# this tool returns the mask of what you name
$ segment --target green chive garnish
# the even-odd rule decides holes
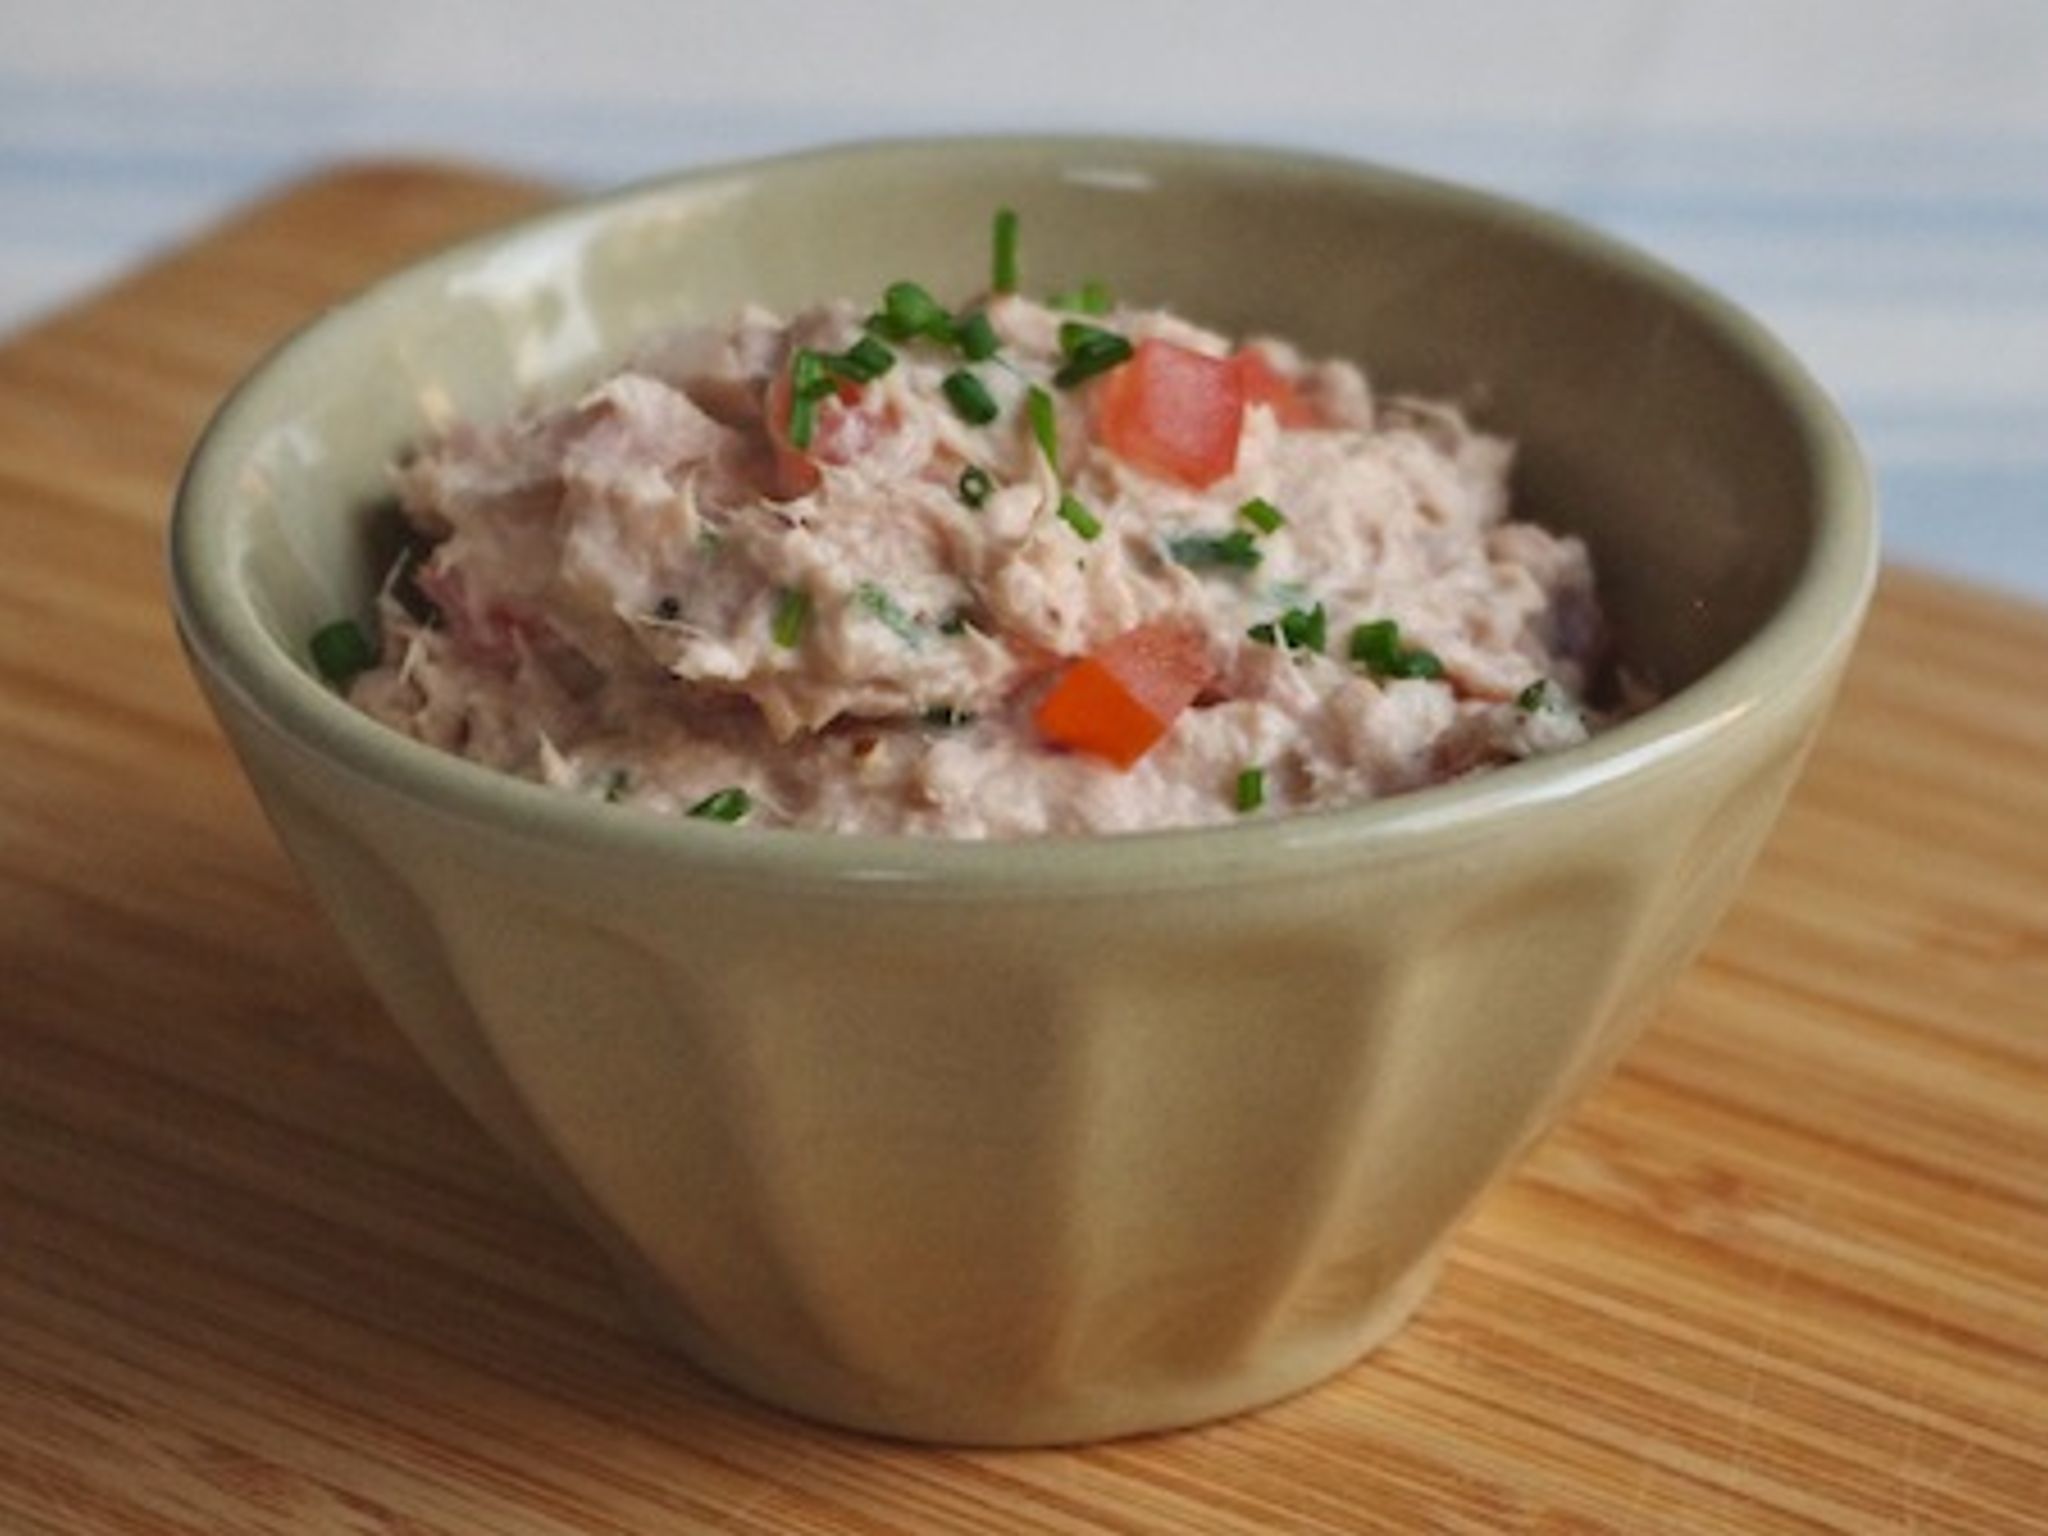
[[[791,359],[791,383],[787,435],[792,446],[801,450],[809,447],[815,431],[817,402],[834,389],[823,356],[809,349],[798,349]]]
[[[1090,278],[1078,288],[1054,295],[1047,301],[1052,308],[1096,315],[1108,314],[1114,307],[1113,297],[1107,285],[1102,280]]]
[[[1172,539],[1168,543],[1169,553],[1176,562],[1189,568],[1226,567],[1249,570],[1260,565],[1262,555],[1251,533],[1240,529],[1221,536],[1190,535]]]
[[[863,335],[843,353],[824,356],[822,360],[825,367],[834,373],[853,382],[864,384],[887,373],[896,361],[895,354],[875,336]]]
[[[1099,537],[1103,527],[1098,518],[1077,498],[1070,493],[1062,495],[1056,514],[1063,520],[1084,540],[1092,541]]]
[[[1266,645],[1283,645],[1289,649],[1324,651],[1327,639],[1327,616],[1323,605],[1319,603],[1310,609],[1289,608],[1276,620],[1252,626],[1247,632],[1249,638]]]
[[[1545,707],[1549,697],[1549,679],[1539,678],[1526,686],[1517,696],[1515,701],[1518,708],[1525,713],[1534,713]]]
[[[345,689],[359,674],[376,666],[377,652],[366,633],[354,620],[336,620],[318,630],[310,638],[309,649],[316,668],[323,679],[337,689]]]
[[[957,493],[961,501],[970,508],[978,510],[984,506],[994,487],[991,477],[982,468],[970,464],[962,470],[957,483]]]
[[[1246,814],[1260,809],[1265,800],[1265,777],[1263,769],[1256,767],[1247,767],[1240,771],[1235,780],[1235,805],[1239,814]]]
[[[973,723],[977,717],[972,713],[954,706],[946,705],[926,709],[922,715],[923,723],[929,726],[946,729],[960,728]]]
[[[808,624],[811,612],[811,602],[807,593],[801,589],[785,588],[779,594],[771,625],[771,636],[777,645],[786,649],[793,649],[798,645]]]
[[[1067,389],[1120,365],[1131,358],[1134,349],[1127,338],[1097,326],[1077,321],[1066,321],[1059,328],[1059,345],[1065,361],[1054,377],[1055,385]]]
[[[1285,524],[1286,520],[1278,508],[1264,498],[1255,497],[1242,504],[1238,510],[1239,516],[1251,524],[1261,533],[1270,534]]]
[[[983,361],[993,356],[999,348],[999,340],[986,313],[976,309],[955,325],[955,339],[961,353],[970,361]]]
[[[627,770],[620,768],[612,771],[607,777],[603,797],[606,803],[619,803],[624,797],[630,785],[630,775]]]
[[[704,797],[689,808],[687,815],[693,818],[736,824],[751,811],[751,798],[745,789],[733,786],[720,789]]]
[[[961,369],[947,375],[942,382],[942,389],[957,415],[971,425],[984,425],[995,419],[998,409],[995,401],[979,378],[967,370]]]
[[[923,633],[915,620],[881,587],[871,582],[861,582],[855,590],[855,600],[863,610],[883,624],[908,645],[915,647],[922,645]]]
[[[1027,393],[1027,412],[1034,437],[1055,477],[1060,473],[1060,458],[1055,405],[1051,395],[1042,387],[1033,385]]]
[[[921,337],[945,343],[953,341],[954,328],[951,316],[920,284],[900,280],[885,289],[883,310],[869,320],[869,327],[890,340],[902,343]]]
[[[1005,207],[995,213],[993,224],[992,290],[997,293],[1011,293],[1017,291],[1019,279],[1018,246],[1019,218],[1015,210]]]
[[[1351,660],[1362,665],[1375,677],[1428,679],[1440,677],[1444,671],[1441,659],[1427,649],[1404,647],[1397,622],[1390,618],[1358,625],[1350,634],[1348,649]]]

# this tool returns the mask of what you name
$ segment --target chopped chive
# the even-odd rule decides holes
[[[377,659],[376,649],[363,629],[354,620],[344,619],[324,625],[309,638],[309,649],[316,668],[324,680],[337,689],[344,689],[360,674],[375,666]]]
[[[1077,288],[1053,295],[1048,301],[1050,308],[1097,315],[1108,314],[1114,307],[1113,297],[1107,285],[1099,279],[1091,278],[1086,280]]]
[[[630,774],[623,768],[615,769],[607,776],[603,796],[606,803],[618,803],[622,800],[630,785]]]
[[[1428,679],[1440,677],[1444,671],[1441,659],[1427,649],[1404,647],[1397,622],[1390,618],[1357,625],[1350,634],[1348,649],[1351,660],[1362,665],[1375,677]]]
[[[1068,388],[1122,364],[1131,358],[1134,349],[1127,338],[1097,326],[1077,321],[1062,322],[1059,331],[1059,345],[1065,361],[1054,377],[1055,385]]]
[[[823,355],[804,347],[793,354],[790,366],[790,395],[787,434],[791,446],[800,449],[809,448],[814,435],[817,402],[833,389]]]
[[[1092,541],[1098,538],[1103,529],[1100,521],[1080,500],[1070,493],[1063,493],[1056,514],[1063,520],[1084,540]]]
[[[993,222],[992,290],[997,293],[1012,293],[1017,290],[1019,281],[1018,244],[1019,218],[1015,210],[1005,207],[997,210]]]
[[[970,371],[961,369],[947,375],[942,382],[941,388],[957,415],[971,425],[984,425],[995,419],[998,412],[997,405],[984,384]]]
[[[966,633],[972,626],[965,611],[956,610],[942,619],[938,626],[939,632],[947,636],[957,636]]]
[[[1398,626],[1394,620],[1378,620],[1355,626],[1349,638],[1348,651],[1351,660],[1364,666],[1375,675],[1390,675],[1398,665],[1401,650]]]
[[[951,316],[925,288],[915,282],[901,281],[889,285],[885,291],[883,311],[870,319],[870,327],[888,339],[901,343],[921,337],[945,343],[952,341],[954,328]]]
[[[1055,477],[1060,473],[1060,457],[1055,406],[1051,395],[1042,387],[1033,385],[1027,393],[1027,411],[1033,435]]]
[[[865,384],[887,373],[896,361],[895,354],[877,338],[865,334],[843,353],[825,355],[822,360],[827,369],[855,383]]]
[[[1523,688],[1517,696],[1515,701],[1518,708],[1525,713],[1534,713],[1544,708],[1548,701],[1549,693],[1549,679],[1540,677]]]
[[[785,587],[779,594],[771,625],[771,636],[777,645],[786,649],[794,649],[802,638],[811,615],[811,601],[805,590]]]
[[[1271,534],[1286,523],[1286,517],[1269,501],[1260,497],[1254,497],[1242,504],[1238,510],[1239,515],[1262,533]]]
[[[957,483],[957,493],[961,501],[970,508],[978,510],[984,506],[993,489],[993,481],[986,471],[971,463],[962,470]]]
[[[855,600],[863,610],[883,624],[908,645],[918,648],[923,642],[923,632],[915,620],[886,590],[873,582],[862,582],[855,589]]]
[[[971,712],[949,705],[926,708],[921,717],[924,724],[938,728],[953,729],[972,724],[977,717]]]
[[[955,325],[955,341],[964,357],[971,361],[983,361],[993,356],[999,348],[999,340],[986,313],[975,309]]]
[[[1235,783],[1235,805],[1239,814],[1245,814],[1261,809],[1265,799],[1265,775],[1263,769],[1254,766],[1244,768],[1238,773]]]
[[[1252,626],[1247,632],[1248,637],[1260,643],[1316,652],[1324,651],[1327,641],[1327,614],[1322,604],[1318,603],[1309,609],[1289,608],[1275,620]]]
[[[1259,566],[1263,556],[1250,532],[1240,529],[1221,536],[1189,535],[1168,541],[1168,551],[1176,562],[1189,568],[1226,567],[1249,570]]]
[[[725,823],[737,823],[751,811],[751,798],[744,788],[732,786],[717,790],[694,803],[687,812],[689,817]]]

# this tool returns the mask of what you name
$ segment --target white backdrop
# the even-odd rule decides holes
[[[1846,405],[1878,467],[1892,555],[2048,598],[2048,4],[2038,0],[1443,0],[1343,4],[1341,0],[910,0],[582,1],[572,6],[415,0],[298,4],[259,0],[0,0],[0,331],[31,320],[270,183],[339,156],[402,153],[455,156],[588,186],[690,164],[867,135],[1010,129],[1105,129],[1293,144],[1393,162],[1514,193],[1576,214],[1633,240],[1732,294],[1787,337]]]

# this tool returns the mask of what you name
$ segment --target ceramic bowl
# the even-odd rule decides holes
[[[1392,171],[1302,155],[1139,141],[1003,141],[868,145],[680,176],[565,208],[454,249],[379,284],[290,339],[231,396],[195,454],[171,530],[177,616],[196,671],[284,843],[388,1010],[455,1094],[608,1248],[653,1327],[713,1375],[796,1413],[893,1435],[973,1443],[1059,1443],[1183,1425],[1267,1403],[1345,1368],[1392,1334],[1426,1295],[1461,1216],[1618,1052],[1723,910],[1782,802],[1847,657],[1874,573],[1873,511],[1855,449],[1834,409],[1784,350],[1732,307],[1634,252],[1538,211]],[[1627,661],[1668,697],[1585,747],[1379,804],[1212,830],[1004,845],[741,830],[608,808],[441,756],[358,715],[311,673],[306,638],[336,613],[370,610],[390,461],[433,427],[571,391],[653,326],[878,289],[904,273],[956,294],[983,281],[990,210],[1020,210],[1032,287],[1106,276],[1123,296],[1362,360],[1382,387],[1454,396],[1519,443],[1521,510],[1590,540]]]

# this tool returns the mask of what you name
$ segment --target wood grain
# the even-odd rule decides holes
[[[448,167],[365,167],[304,184],[0,350],[0,1469],[0,1528],[11,1533],[941,1532],[2002,1533],[2048,1530],[2048,612],[1892,572],[1837,717],[1746,899],[1622,1071],[1481,1210],[1423,1318],[1371,1363],[1278,1409],[1197,1432],[1071,1451],[968,1453],[902,1447],[805,1427],[739,1401],[638,1341],[597,1257],[434,1086],[367,997],[296,885],[188,682],[165,612],[160,541],[175,472],[210,403],[259,350],[324,302],[427,244],[537,204],[541,192]]]

